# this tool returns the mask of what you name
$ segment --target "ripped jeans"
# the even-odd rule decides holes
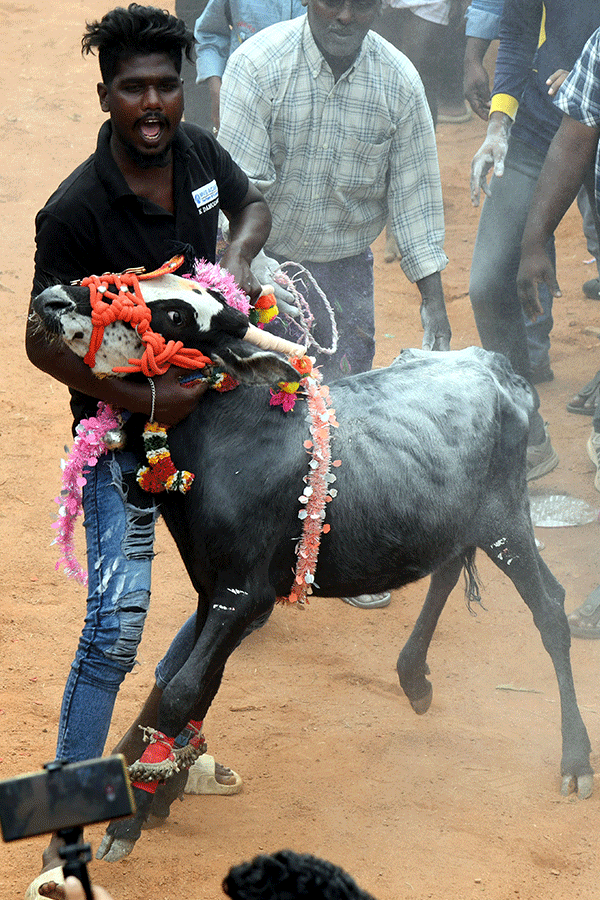
[[[87,481],[83,493],[84,523],[86,534],[88,570],[88,600],[84,627],[64,691],[59,726],[57,757],[71,762],[102,756],[117,694],[124,677],[133,668],[149,605],[155,524],[158,512],[151,495],[143,495],[140,501],[134,477],[139,463],[131,452],[118,451],[101,456],[96,466],[85,471]]]

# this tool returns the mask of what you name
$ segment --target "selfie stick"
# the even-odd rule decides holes
[[[63,871],[65,879],[71,875],[79,879],[83,887],[86,900],[93,900],[93,896],[86,863],[90,861],[92,857],[90,843],[83,843],[83,830],[81,826],[70,828],[60,829],[57,833],[65,842],[64,846],[59,848],[59,856],[65,860]]]

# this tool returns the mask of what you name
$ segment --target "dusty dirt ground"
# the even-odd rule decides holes
[[[427,587],[424,582],[395,593],[387,610],[364,612],[334,600],[314,600],[306,611],[277,608],[267,626],[248,640],[233,657],[206,725],[210,751],[244,775],[244,792],[232,798],[192,798],[176,806],[168,827],[143,835],[133,855],[120,864],[91,863],[92,878],[109,889],[117,900],[201,900],[221,897],[220,882],[231,864],[285,847],[311,852],[340,864],[380,900],[474,898],[556,900],[597,897],[600,856],[597,839],[600,789],[587,802],[559,797],[560,743],[558,693],[552,668],[528,612],[510,583],[481,557],[485,609],[470,617],[459,587],[444,612],[429,656],[435,695],[429,714],[417,718],[398,687],[394,663],[419,611]],[[92,150],[101,117],[95,94],[97,62],[80,58],[78,47],[84,20],[102,15],[110,5],[92,0],[0,2],[2,56],[0,116],[2,239],[0,286],[1,329],[0,576],[0,778],[34,770],[53,756],[60,696],[83,618],[84,591],[53,570],[57,552],[50,544],[63,445],[70,440],[66,390],[28,365],[22,346],[32,269],[34,214],[61,179]],[[585,448],[591,421],[566,413],[565,402],[600,366],[600,343],[587,328],[600,325],[600,304],[582,298],[581,283],[592,275],[577,214],[569,213],[558,235],[559,279],[565,296],[557,303],[551,362],[557,378],[540,391],[561,465],[532,490],[570,492],[600,506]],[[467,180],[470,160],[482,137],[483,123],[475,119],[465,125],[440,125],[438,137],[446,204],[448,268],[443,275],[455,349],[478,342],[467,294],[469,264],[478,215],[469,203]],[[152,682],[154,664],[194,605],[194,597],[165,527],[160,526],[152,606],[136,672],[127,679],[118,700],[108,747],[112,746],[132,718]],[[420,346],[417,294],[396,265],[384,264],[381,239],[376,243],[378,365],[386,365],[401,347]],[[569,611],[599,582],[597,524],[579,528],[538,530],[547,563],[566,587]],[[600,771],[600,704],[597,696],[600,642],[573,642],[572,657],[580,703],[592,739],[594,767]],[[38,869],[43,837],[1,847],[0,898],[19,898]],[[99,825],[86,833],[96,851],[103,829]]]

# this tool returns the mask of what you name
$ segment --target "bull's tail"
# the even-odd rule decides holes
[[[472,615],[476,615],[476,611],[472,609],[472,605],[476,603],[483,609],[485,609],[481,601],[480,586],[480,581],[475,562],[476,547],[473,547],[465,552],[463,556],[463,568],[465,583],[465,597],[469,611]]]

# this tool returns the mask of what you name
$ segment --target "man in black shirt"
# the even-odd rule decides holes
[[[271,215],[261,194],[210,134],[193,125],[182,124],[183,90],[180,76],[183,50],[189,58],[194,39],[182,21],[159,9],[132,4],[108,12],[100,21],[88,25],[81,45],[85,54],[97,48],[102,78],[97,90],[102,108],[110,117],[100,130],[96,151],[63,182],[37,216],[34,295],[49,283],[60,283],[135,266],[154,270],[173,255],[177,245],[190,244],[197,257],[215,262],[218,211],[220,207],[229,220],[230,243],[220,263],[233,274],[239,286],[255,299],[261,290],[249,267],[268,236]],[[150,497],[142,510],[128,499],[128,482],[138,466],[134,454],[125,449],[104,454],[93,469],[87,470],[84,492],[89,588],[86,622],[64,693],[56,757],[74,761],[102,756],[118,688],[134,663],[150,599],[150,581],[156,511]],[[82,360],[64,346],[49,341],[29,323],[25,348],[32,363],[72,389],[74,418],[95,412],[98,399],[134,413],[150,414],[153,401],[150,384],[115,378],[97,379]],[[155,418],[163,424],[174,425],[190,414],[205,388],[181,386],[174,368],[155,380]],[[60,864],[54,839],[44,856],[45,870]],[[39,887],[56,897],[57,887]]]

